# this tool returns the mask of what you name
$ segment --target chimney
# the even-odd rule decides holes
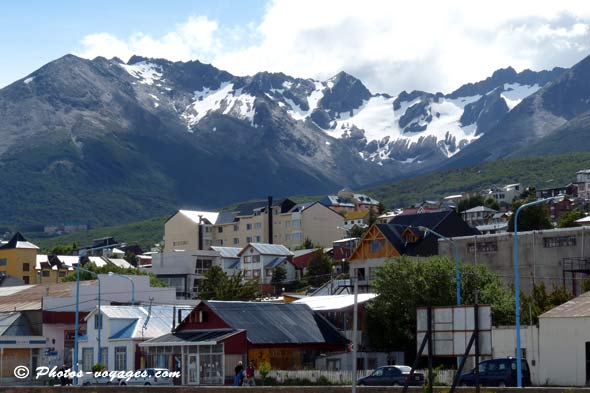
[[[203,232],[202,215],[199,215],[198,235],[198,250],[203,250]]]
[[[268,231],[269,237],[268,242],[269,244],[273,244],[273,211],[272,213],[273,198],[272,196],[268,196],[268,210],[267,214],[268,218]]]
[[[174,332],[176,327],[176,306],[173,306],[173,316],[172,327],[171,332]]]

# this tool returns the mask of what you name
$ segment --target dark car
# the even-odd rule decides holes
[[[516,358],[499,358],[497,359],[486,360],[479,363],[479,384],[485,386],[496,386],[500,387],[509,386],[517,386],[517,362]],[[458,386],[473,386],[475,383],[475,368],[471,372],[461,375],[458,382]],[[522,375],[522,386],[531,386],[531,376],[527,361],[523,359],[521,365]]]
[[[412,367],[401,365],[396,365],[394,366],[385,366],[375,369],[371,375],[361,378],[357,381],[357,385],[390,386],[403,386],[407,382],[410,386],[415,385],[419,386],[424,384],[424,373],[414,373],[411,380],[409,380],[409,375]]]

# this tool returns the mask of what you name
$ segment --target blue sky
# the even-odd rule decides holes
[[[385,0],[293,0],[142,1],[23,0],[0,2],[0,87],[22,78],[48,62],[69,53],[90,59],[98,55],[127,59],[132,54],[183,61],[194,59],[209,63],[238,75],[248,75],[260,71],[283,72],[293,76],[325,79],[344,70],[361,79],[371,91],[398,94],[402,89],[450,92],[462,84],[483,79],[499,68],[511,66],[519,71],[528,68],[535,70],[571,66],[590,53],[590,7],[585,1],[559,0],[475,2],[471,0],[404,2]]]

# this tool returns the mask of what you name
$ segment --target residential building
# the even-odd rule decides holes
[[[344,215],[344,221],[343,228],[349,230],[356,226],[363,228],[368,226],[370,218],[370,210],[357,210],[359,211],[346,212]]]
[[[483,206],[477,206],[461,212],[461,217],[466,223],[472,227],[476,227],[481,225],[490,224],[493,217],[499,211]]]
[[[555,222],[559,221],[560,218],[573,210],[575,205],[573,199],[568,198],[564,197],[565,198],[560,198],[556,200],[551,200],[548,204],[548,210],[550,218]]]
[[[87,329],[85,334],[80,338],[78,359],[80,359],[82,370],[87,371],[92,370],[92,366],[98,362],[98,355],[93,352],[98,350],[94,344],[97,340],[99,332],[98,328],[101,324],[101,362],[107,370],[120,371],[137,370],[146,366],[146,359],[137,345],[144,341],[164,335],[175,329],[180,320],[176,319],[177,315],[186,316],[192,310],[193,306],[174,305],[145,305],[109,306],[102,306],[100,310],[101,319],[99,318],[98,307],[91,311],[84,319]],[[180,364],[180,358],[171,364]]]
[[[336,195],[329,195],[319,201],[324,205],[331,208],[336,211],[343,214],[353,211],[366,210],[372,210],[377,214],[379,203],[380,202],[364,194],[355,193],[347,189],[343,189]]]
[[[561,187],[548,188],[538,189],[536,191],[536,196],[539,198],[547,198],[551,197],[564,196],[577,197],[578,195],[577,184],[573,183],[570,183],[565,186]]]
[[[375,224],[366,232],[350,258],[350,267],[352,274],[358,276],[361,289],[365,291],[369,288],[377,269],[383,265],[388,259],[402,255],[427,257],[438,254],[439,250],[438,236],[422,228],[427,228],[439,234],[448,238],[479,233],[476,229],[472,228],[456,213],[452,210],[438,212],[396,216],[387,224]]]
[[[189,385],[220,385],[233,380],[235,364],[239,361],[252,361],[257,369],[263,361],[267,361],[276,369],[300,369],[313,366],[316,358],[322,355],[346,351],[349,342],[335,327],[304,304],[225,301],[203,301],[197,305],[189,315],[185,317],[175,330],[168,334],[139,344],[146,354],[148,367],[161,367],[173,369],[172,363],[175,356],[182,358],[182,383]]]
[[[347,238],[335,240],[332,245],[332,258],[334,262],[347,262],[355,248],[356,248],[360,240],[357,236],[352,238]]]
[[[18,231],[9,241],[0,245],[0,272],[22,279],[27,284],[33,284],[37,283],[37,275],[35,271],[36,257],[39,247],[26,240]]]
[[[585,170],[581,170],[576,173],[576,184],[578,192],[578,197],[585,199],[590,199],[590,168]]]
[[[13,297],[8,301],[18,303],[19,310],[24,307],[42,310],[43,335],[51,345],[53,355],[49,358],[45,359],[43,364],[49,366],[71,365],[74,345],[75,328],[76,282],[65,283],[36,285],[32,287],[23,289],[18,298]],[[151,287],[149,275],[127,275],[134,282],[134,297],[131,284],[125,277],[104,275],[100,274],[101,306],[109,306],[115,304],[130,304],[133,296],[137,305],[149,306],[150,302],[157,304],[177,304],[176,297],[176,292],[174,288]],[[80,336],[84,335],[86,330],[86,324],[83,319],[86,315],[98,307],[98,280],[81,281],[79,294]],[[96,341],[87,341],[94,346],[93,355],[95,364],[98,359],[98,345]],[[0,305],[5,301],[0,297]],[[178,304],[184,304],[188,301],[184,300]]]
[[[20,286],[25,285],[24,280],[21,279],[7,274],[3,272],[0,272],[0,288],[3,287]]]
[[[502,204],[512,204],[513,200],[518,197],[524,190],[520,183],[515,183],[502,186],[492,186],[490,189],[483,192],[483,197],[491,197],[499,203]]]
[[[239,252],[240,261],[245,279],[258,279],[261,285],[261,288],[264,293],[271,292],[273,289],[271,285],[273,270],[276,266],[282,265],[286,271],[286,281],[293,281],[297,278],[296,267],[293,263],[293,253],[283,245],[255,243],[250,243]]]
[[[213,245],[213,225],[218,220],[219,213],[215,212],[184,210],[180,210],[165,222],[164,235],[164,252],[171,252],[175,250],[206,250]]]
[[[575,294],[580,293],[582,281],[587,278],[587,273],[590,269],[590,230],[585,227],[574,227],[546,230],[519,232],[519,279],[521,290],[526,293],[530,293],[534,284],[544,283],[549,290],[555,286],[565,286]],[[500,234],[453,237],[462,261],[466,263],[484,264],[499,275],[509,286],[514,284],[514,270],[513,233],[498,233]],[[445,241],[441,240],[438,245],[440,254],[454,259],[454,246]]]
[[[323,255],[323,249],[314,248],[316,249],[308,249],[294,250],[292,260],[296,270],[296,279],[300,279],[308,272],[308,268],[310,261],[314,258],[319,255]]]

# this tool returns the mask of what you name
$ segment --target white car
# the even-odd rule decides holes
[[[163,373],[168,374],[169,370],[162,368],[148,368],[144,369],[137,370],[138,375],[148,375],[144,377],[143,376],[133,377],[128,380],[122,379],[119,382],[120,385],[147,385],[145,386],[154,385],[172,385],[173,383],[172,379],[168,376],[163,377],[161,376],[156,376],[156,374],[160,375]]]

